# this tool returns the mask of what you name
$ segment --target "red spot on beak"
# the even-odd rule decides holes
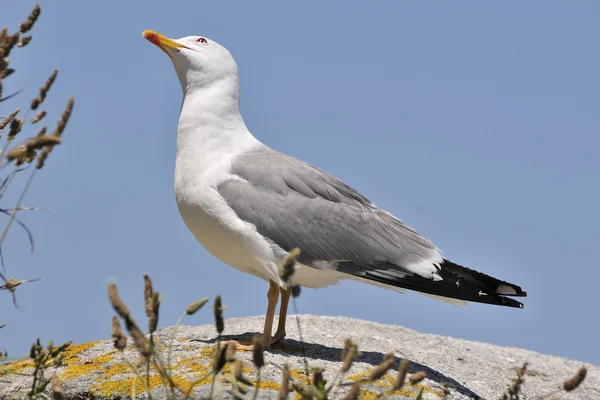
[[[156,45],[159,45],[160,42],[158,36],[154,33],[150,33],[146,34],[146,39],[150,41],[152,43]]]

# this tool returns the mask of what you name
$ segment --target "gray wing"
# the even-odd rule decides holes
[[[297,246],[302,250],[300,261],[305,265],[318,266],[324,262],[343,265],[346,272],[361,276],[367,270],[372,273],[399,277],[416,272],[420,275],[432,275],[426,268],[419,268],[425,261],[431,269],[431,261],[443,261],[438,251],[430,241],[390,214],[377,208],[365,197],[339,180],[317,168],[281,153],[264,147],[237,157],[233,162],[231,173],[242,179],[230,179],[219,185],[218,190],[239,217],[255,225],[259,233],[268,238],[287,252]]]

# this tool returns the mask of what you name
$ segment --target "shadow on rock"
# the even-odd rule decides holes
[[[304,357],[314,360],[321,360],[333,362],[341,362],[343,349],[341,348],[325,346],[320,344],[299,341],[292,339],[285,339],[281,342],[273,345],[267,352],[291,355],[298,357]],[[427,373],[427,378],[441,385],[445,384],[454,390],[472,399],[482,399],[479,395],[455,380],[429,367],[411,360],[409,371],[410,374],[420,371]],[[361,351],[357,361],[375,366],[379,365],[384,360],[384,354],[379,352],[367,351]],[[221,341],[234,340],[238,341],[251,340],[253,337],[261,334],[257,332],[249,332],[239,335],[222,335]],[[194,339],[190,341],[212,344],[216,343],[216,338],[206,340]],[[396,362],[394,368],[397,368],[401,358],[396,357]]]

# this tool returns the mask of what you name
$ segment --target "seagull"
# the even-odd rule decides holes
[[[203,36],[194,36],[172,39],[152,30],[144,30],[142,36],[161,49],[171,60],[183,90],[183,101],[178,122],[174,182],[176,202],[183,221],[194,236],[210,253],[227,265],[269,282],[268,301],[263,336],[266,347],[284,339],[287,311],[292,285],[281,278],[282,261],[292,249],[299,247],[300,251],[292,280],[293,284],[310,288],[322,288],[348,279],[396,291],[411,290],[463,307],[467,301],[520,308],[524,305],[508,296],[523,297],[527,295],[520,287],[447,260],[431,241],[388,212],[379,208],[361,193],[316,167],[274,150],[259,141],[247,128],[240,111],[240,83],[237,63],[225,47]],[[272,335],[275,311],[281,294],[281,302],[277,331]],[[250,349],[249,345],[241,343],[241,349]]]

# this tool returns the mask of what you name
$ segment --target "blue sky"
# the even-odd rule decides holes
[[[597,50],[599,3],[594,1],[468,2],[202,2],[114,2],[42,2],[42,16],[33,30],[33,42],[11,59],[18,72],[6,82],[5,92],[27,85],[24,94],[2,105],[1,115],[28,103],[54,67],[61,71],[45,105],[55,121],[69,96],[75,96],[76,106],[61,147],[56,149],[27,196],[26,205],[49,207],[53,210],[20,215],[36,235],[36,251],[30,256],[24,234],[15,226],[3,248],[8,273],[18,278],[49,277],[18,289],[19,309],[13,308],[9,296],[0,292],[0,324],[10,324],[0,331],[0,344],[12,355],[22,355],[34,339],[82,342],[109,337],[112,312],[106,297],[106,280],[116,278],[123,298],[143,321],[142,273],[149,272],[162,296],[161,326],[172,325],[188,303],[204,296],[222,295],[227,305],[226,317],[263,315],[266,307],[267,283],[226,266],[208,254],[188,232],[177,211],[173,191],[175,133],[182,92],[168,57],[141,37],[142,29],[153,29],[172,37],[204,35],[228,47],[241,67],[242,111],[249,129],[264,143],[332,173],[433,240],[451,260],[521,285],[529,294],[524,311],[474,304],[464,311],[413,293],[401,295],[354,282],[319,290],[304,290],[298,304],[302,313],[352,316],[438,334],[523,348],[600,364],[597,286],[600,276],[596,253],[599,241],[600,55]],[[16,28],[36,3],[22,0],[3,0],[1,23]],[[211,323],[212,317],[207,310],[187,323]]]

